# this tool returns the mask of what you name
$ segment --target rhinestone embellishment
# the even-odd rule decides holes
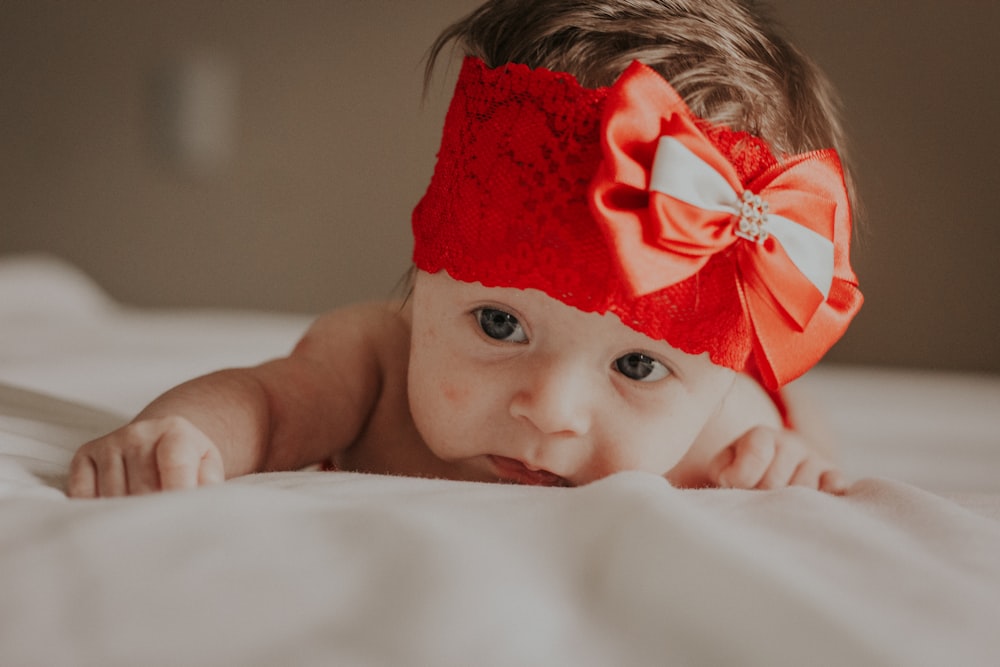
[[[742,202],[740,207],[739,218],[736,224],[737,228],[736,235],[751,241],[759,243],[765,241],[769,235],[767,228],[768,216],[768,203],[750,190],[745,190],[742,196]]]

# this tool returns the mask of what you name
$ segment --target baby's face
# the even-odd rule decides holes
[[[417,427],[434,455],[460,467],[469,478],[527,483],[581,485],[619,471],[634,470],[665,474],[679,461],[732,386],[735,372],[712,364],[705,355],[689,355],[628,328],[614,316],[585,313],[534,290],[489,288],[452,279],[445,273],[418,273],[412,299],[412,339],[408,381],[411,410]]]

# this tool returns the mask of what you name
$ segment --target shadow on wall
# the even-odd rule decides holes
[[[8,0],[0,27],[0,199],[5,207],[0,252],[46,250],[71,259],[122,301],[147,305],[217,305],[315,312],[348,302],[388,295],[409,264],[409,213],[428,181],[454,70],[436,76],[426,105],[421,103],[422,56],[440,29],[478,4],[478,0],[308,2],[214,1],[61,3],[54,0]],[[840,2],[835,11],[819,0],[782,0],[771,3],[795,40],[826,69],[843,96],[866,217],[854,255],[867,303],[846,337],[829,355],[837,361],[1000,372],[1000,227],[994,223],[1000,103],[1000,68],[993,26],[1000,25],[1000,4],[968,2],[961,7],[919,0],[904,5]]]

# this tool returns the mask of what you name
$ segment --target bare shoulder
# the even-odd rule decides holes
[[[402,303],[397,301],[379,301],[356,304],[333,310],[319,317],[311,326],[296,347],[294,354],[310,356],[315,355],[352,353],[362,349],[372,352],[389,346],[394,349],[401,345],[408,345],[410,328],[408,312]]]
[[[718,411],[708,423],[696,442],[697,446],[705,447],[714,454],[754,427],[763,426],[779,429],[782,425],[782,419],[777,407],[771,397],[757,381],[743,373],[738,373],[730,390],[719,407]]]
[[[758,382],[746,374],[738,373],[730,389],[691,447],[669,476],[670,480],[680,486],[705,486],[704,474],[713,458],[721,451],[753,428],[763,426],[778,429],[782,424],[781,416],[772,399]]]
[[[743,432],[754,426],[767,426],[778,428],[783,424],[780,413],[772,398],[760,383],[745,373],[738,373],[732,387],[721,408],[718,418],[723,424],[731,424],[733,428]]]
[[[387,393],[395,390],[399,378],[405,379],[409,352],[409,328],[408,315],[399,303],[379,302],[348,306],[320,316],[307,331],[290,355],[252,369],[268,396],[271,439],[267,464],[268,469],[293,469],[309,463],[327,460],[356,443]]]
[[[409,313],[400,302],[383,301],[362,303],[330,311],[317,319],[296,346],[289,358],[294,365],[307,368],[310,373],[325,382],[333,381],[340,391],[346,389],[375,398],[381,391],[381,386],[389,379],[405,374],[409,353],[410,332]]]

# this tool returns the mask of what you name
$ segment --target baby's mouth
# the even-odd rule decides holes
[[[490,454],[489,458],[501,482],[540,486],[560,486],[565,487],[572,486],[568,480],[553,473],[545,470],[534,470],[528,467],[519,460]]]

